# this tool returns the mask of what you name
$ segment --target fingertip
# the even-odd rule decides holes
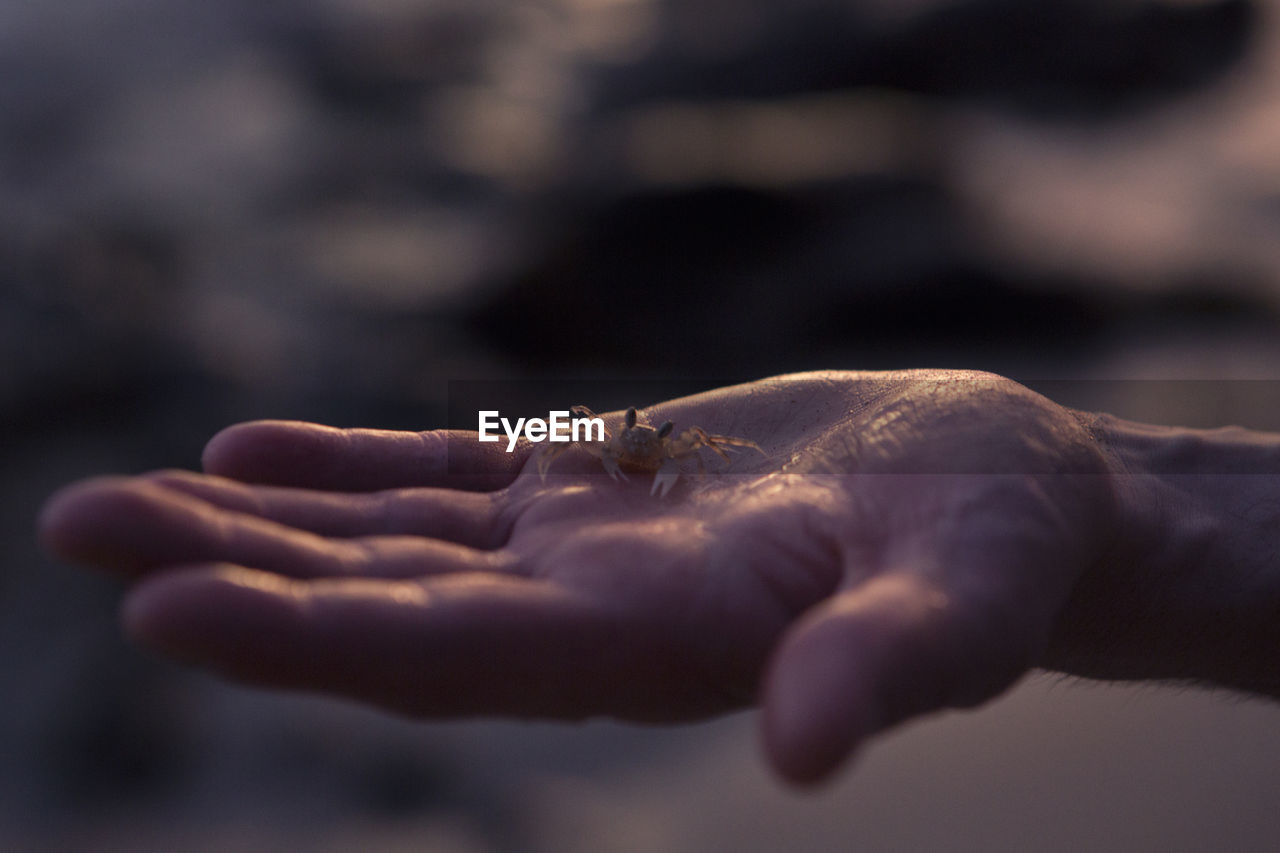
[[[102,534],[115,528],[123,515],[137,514],[137,500],[128,487],[133,478],[119,476],[102,476],[78,482],[59,489],[46,500],[36,519],[36,539],[46,552],[59,559],[80,564],[102,564],[111,563],[116,551],[109,536]]]
[[[885,578],[838,595],[809,611],[783,638],[769,666],[764,684],[762,732],[766,752],[781,777],[799,787],[813,787],[833,775],[865,740],[889,723],[882,693],[886,651],[898,634],[894,627],[916,615],[916,606],[902,607],[900,599],[912,599],[919,594],[915,583]]]
[[[259,640],[293,619],[298,610],[297,582],[272,573],[226,564],[201,564],[177,568],[141,581],[126,594],[121,603],[120,616],[125,635],[139,645],[188,662],[222,669],[230,662],[252,661],[264,655]]]
[[[303,422],[279,420],[260,420],[235,424],[219,431],[206,443],[201,459],[204,472],[246,481],[272,481],[281,472],[290,472],[306,466],[309,461],[318,461],[332,450],[334,436],[341,432],[333,428]]]
[[[916,577],[886,575],[839,594],[810,611],[783,639],[771,663],[765,682],[763,732],[766,749],[780,776],[799,786],[816,784],[832,774],[864,740],[906,719],[956,704],[957,678],[965,634],[955,634],[955,620],[948,598],[927,581]]]
[[[856,749],[852,745],[839,754],[811,752],[791,751],[785,752],[776,747],[769,749],[766,753],[770,764],[780,779],[791,787],[799,791],[815,791],[832,782],[838,770],[842,769],[850,763]]]
[[[71,527],[70,521],[78,514],[76,508],[82,499],[82,495],[88,483],[82,482],[60,488],[45,500],[36,518],[36,539],[44,551],[61,559],[68,559],[64,550]]]
[[[126,635],[140,645],[153,645],[153,639],[164,633],[163,629],[168,620],[167,606],[173,597],[175,577],[180,573],[176,572],[142,581],[130,589],[121,600],[120,609],[121,624]]]
[[[857,686],[836,660],[816,658],[791,648],[772,668],[766,681],[761,724],[761,735],[766,756],[774,769],[786,782],[800,789],[813,789],[827,781],[847,762],[874,727],[869,724],[866,699],[858,695]]]

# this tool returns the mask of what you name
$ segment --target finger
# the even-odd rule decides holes
[[[655,688],[655,679],[673,676],[674,666],[655,668],[653,656],[614,615],[581,595],[538,580],[463,574],[417,582],[344,579],[304,582],[226,564],[191,567],[146,579],[125,600],[123,617],[128,632],[140,643],[182,660],[207,667],[235,680],[274,687],[317,690],[356,698],[417,716],[440,717],[480,714],[576,718],[603,713],[636,718],[670,713],[670,699]]]
[[[352,539],[331,539],[291,528],[270,520],[223,509],[142,479],[105,478],[69,488],[51,499],[40,518],[40,536],[50,551],[69,561],[95,566],[131,577],[180,563],[223,561],[247,563],[299,578],[344,576],[403,577],[454,572],[513,572],[519,569],[510,552],[477,550],[449,542],[410,536],[375,536]]]
[[[225,478],[184,471],[163,471],[148,475],[147,479],[173,491],[195,497],[217,507],[267,519],[284,525],[329,537],[354,537],[391,534],[420,536],[446,540],[477,548],[496,548],[505,543],[509,529],[502,521],[498,493],[426,488],[385,490],[377,492],[342,493],[286,487],[251,485]]]
[[[828,776],[868,737],[909,717],[939,709],[976,704],[1010,685],[1032,664],[1029,646],[982,623],[982,618],[917,576],[886,575],[838,595],[816,608],[785,636],[767,670],[763,697],[763,734],[766,751],[779,774],[797,784],[812,784]]]
[[[417,486],[435,486],[479,490],[496,489],[511,484],[527,460],[531,446],[523,441],[509,454],[504,443],[480,443],[475,432],[442,430],[419,432],[335,428],[312,423],[283,421],[257,421],[234,425],[221,431],[208,442],[202,458],[206,472],[249,482],[340,491],[370,491]]]

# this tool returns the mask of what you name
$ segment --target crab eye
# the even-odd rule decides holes
[[[631,428],[635,426],[637,421],[637,415],[635,407],[629,407],[625,414],[625,424],[627,428]]]
[[[657,436],[660,438],[665,438],[672,432],[674,425],[672,421],[668,420],[661,425],[657,431]]]

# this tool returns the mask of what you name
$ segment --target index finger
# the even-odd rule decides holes
[[[365,429],[342,429],[308,422],[265,420],[237,424],[220,431],[206,445],[202,459],[205,472],[253,483],[355,492],[419,486],[491,491],[511,485],[532,452],[525,441],[508,453],[504,443],[480,443],[477,433],[459,430],[438,430],[418,432]]]

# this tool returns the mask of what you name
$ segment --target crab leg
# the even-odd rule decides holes
[[[570,412],[574,420],[583,418],[592,419],[599,417],[594,412],[585,406],[579,405],[570,406]],[[606,441],[610,436],[607,427],[605,433]]]
[[[552,462],[570,446],[569,443],[556,445],[548,444],[546,447],[542,448],[536,459],[536,466],[539,473],[541,482],[545,483],[547,473]]]
[[[723,435],[710,435],[706,437],[710,445],[714,449],[720,446],[727,447],[740,447],[752,449],[764,455],[767,455],[763,449],[755,442],[747,439]]]
[[[659,498],[664,498],[677,481],[680,474],[679,466],[677,460],[669,457],[663,462],[655,476],[650,495],[658,494]]]
[[[550,443],[539,452],[536,462],[541,481],[545,483],[546,476],[552,462],[570,447],[576,445],[597,457],[602,457],[601,447],[611,439],[611,434],[606,426],[604,430],[604,442],[573,441],[557,444]],[[585,406],[577,405],[569,407],[572,420],[597,418],[597,415]]]
[[[608,474],[615,480],[628,481],[628,477],[621,469],[617,461],[610,453],[606,452],[601,457],[602,464]]]
[[[723,435],[714,435],[708,434],[699,427],[691,427],[671,442],[671,455],[678,457],[688,456],[703,447],[709,448],[723,459],[728,460],[730,456],[721,448],[728,447],[744,447],[753,449],[763,454],[763,449],[756,443],[747,439]]]

